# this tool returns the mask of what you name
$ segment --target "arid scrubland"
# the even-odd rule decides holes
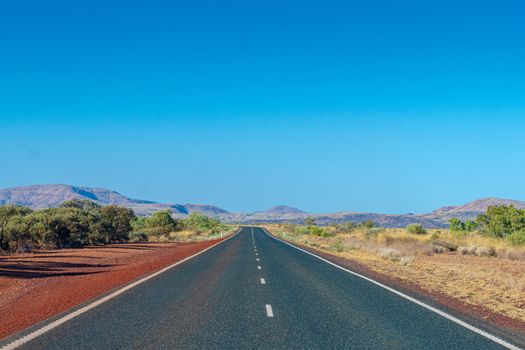
[[[486,237],[477,233],[458,235],[446,230],[430,230],[421,234],[410,233],[405,229],[392,229],[369,227],[358,227],[346,233],[335,227],[322,227],[322,232],[314,230],[314,235],[304,226],[282,224],[265,226],[276,236],[344,258],[359,262],[378,273],[416,284],[425,291],[442,293],[472,305],[480,306],[489,310],[525,322],[525,247],[513,246],[509,241],[499,238]]]

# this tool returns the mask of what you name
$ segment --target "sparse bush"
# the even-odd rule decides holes
[[[475,255],[478,256],[486,257],[489,256],[493,256],[495,255],[495,251],[494,248],[490,247],[477,247],[475,251]]]
[[[215,219],[210,218],[200,213],[193,212],[185,219],[181,221],[181,225],[185,228],[189,229],[196,232],[198,234],[207,234],[211,235],[220,233],[224,228],[220,221]]]
[[[371,229],[377,226],[376,225],[373,221],[368,220],[363,222],[362,222],[358,224],[358,227],[361,228],[367,229]]]
[[[467,253],[470,255],[475,255],[478,248],[477,246],[469,246],[468,249]]]
[[[308,226],[314,226],[315,224],[315,222],[313,218],[311,217],[307,217],[305,220],[305,225]]]
[[[390,248],[380,248],[378,251],[378,255],[383,258],[393,260],[399,260],[402,255],[402,254],[398,249]]]
[[[333,246],[333,250],[335,250],[337,252],[342,252],[346,249],[345,248],[344,244],[341,238],[337,239]]]
[[[463,246],[459,246],[461,247],[458,247],[457,252],[458,254],[462,255],[466,255],[470,252],[469,251],[468,247]]]
[[[353,222],[347,222],[339,225],[335,225],[335,233],[349,234],[353,232],[355,230],[356,226]]]
[[[407,231],[412,234],[426,234],[427,232],[423,227],[421,224],[409,224],[406,228]]]
[[[437,245],[432,245],[432,252],[436,254],[440,254],[445,252],[448,250],[445,247]]]
[[[307,228],[308,234],[317,236],[322,237],[328,237],[333,235],[325,229],[318,226],[311,226]]]
[[[129,236],[130,243],[131,242],[147,242],[148,240],[148,235],[144,232],[136,231],[132,231]]]
[[[407,265],[412,261],[412,257],[407,256],[402,256],[399,260],[399,262],[402,266],[406,266]]]
[[[165,243],[170,241],[170,240],[169,236],[163,235],[159,237],[157,241],[161,243]]]

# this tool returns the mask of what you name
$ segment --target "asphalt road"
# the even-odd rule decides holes
[[[157,276],[86,312],[22,345],[22,349],[293,349],[503,349],[500,345],[439,315],[370,282],[346,272],[272,238],[258,228],[243,228],[239,234],[196,257]],[[31,331],[39,329],[43,325],[36,325]]]

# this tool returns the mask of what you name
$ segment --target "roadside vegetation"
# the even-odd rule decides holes
[[[282,224],[265,226],[274,234],[288,240],[360,263],[378,273],[415,284],[426,291],[443,293],[471,304],[481,306],[494,312],[525,321],[525,219],[525,211],[509,206],[493,206],[475,220],[461,221],[457,219],[450,220],[450,229],[428,229],[415,223],[404,228],[381,228],[370,222],[362,223],[349,223],[327,226],[318,226],[310,219],[303,225]]]
[[[42,209],[34,211],[26,207],[8,205],[0,206],[0,251],[7,252],[19,252],[43,249],[56,249],[129,242],[142,242],[151,241],[160,242],[180,240],[184,241],[203,240],[215,238],[232,232],[234,228],[198,213],[192,213],[186,219],[174,220],[169,210],[156,212],[150,217],[137,217],[132,210],[114,205],[102,206],[88,200],[71,200],[63,203],[57,208]]]
[[[173,219],[169,210],[155,212],[151,217],[138,217],[132,222],[133,230],[130,235],[131,241],[147,241],[158,242],[181,241],[199,241],[223,237],[234,232],[237,227],[224,224],[217,220],[195,212],[190,214],[184,219],[177,220]]]

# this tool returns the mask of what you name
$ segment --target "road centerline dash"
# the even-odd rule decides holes
[[[272,311],[272,306],[270,304],[266,304],[266,308],[267,316],[270,317],[274,317],[273,310]]]

